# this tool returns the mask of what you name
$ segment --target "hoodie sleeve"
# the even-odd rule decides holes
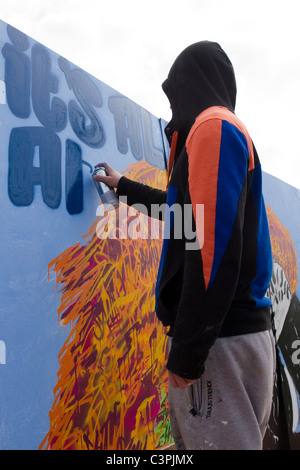
[[[242,132],[229,122],[218,119],[211,119],[198,126],[187,140],[188,172],[188,185],[185,196],[185,204],[191,203],[198,240],[202,240],[198,250],[189,250],[186,243],[182,292],[175,323],[172,345],[166,368],[182,377],[196,379],[204,373],[204,364],[210,349],[218,336],[235,292],[241,263],[243,240],[243,230],[249,160],[248,142]],[[204,226],[197,221],[196,210],[198,204],[204,204]]]

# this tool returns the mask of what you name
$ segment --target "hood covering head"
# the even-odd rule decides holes
[[[212,106],[222,106],[227,108],[234,112],[236,99],[236,83],[233,67],[228,57],[220,45],[214,42],[205,41],[201,41],[186,48],[177,58],[171,68],[167,78],[163,84],[162,87],[168,98],[172,109],[172,119],[166,127],[165,133],[170,143],[173,132],[178,130],[180,144],[184,143],[189,131],[198,115],[206,109]]]

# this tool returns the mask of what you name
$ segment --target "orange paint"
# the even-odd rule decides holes
[[[273,258],[283,269],[289,283],[292,295],[295,294],[298,282],[298,270],[297,255],[295,246],[288,230],[280,221],[273,211],[267,205],[266,209],[268,218]]]

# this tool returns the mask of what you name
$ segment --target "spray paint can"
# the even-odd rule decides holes
[[[94,183],[99,194],[101,200],[106,210],[111,210],[115,208],[119,205],[119,200],[115,192],[112,188],[108,186],[104,183],[96,180],[94,178],[95,175],[102,175],[107,176],[107,173],[104,167],[98,167],[93,170],[92,176]]]

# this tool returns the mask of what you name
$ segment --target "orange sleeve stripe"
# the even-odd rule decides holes
[[[222,128],[222,120],[206,120],[201,126],[201,132],[191,135],[187,142],[187,149],[189,169],[189,186],[191,199],[198,238],[200,240],[202,227],[197,226],[196,213],[196,204],[204,204],[204,244],[201,250],[205,283],[207,289],[210,280],[214,257],[215,245],[215,229],[218,179],[219,163]]]

